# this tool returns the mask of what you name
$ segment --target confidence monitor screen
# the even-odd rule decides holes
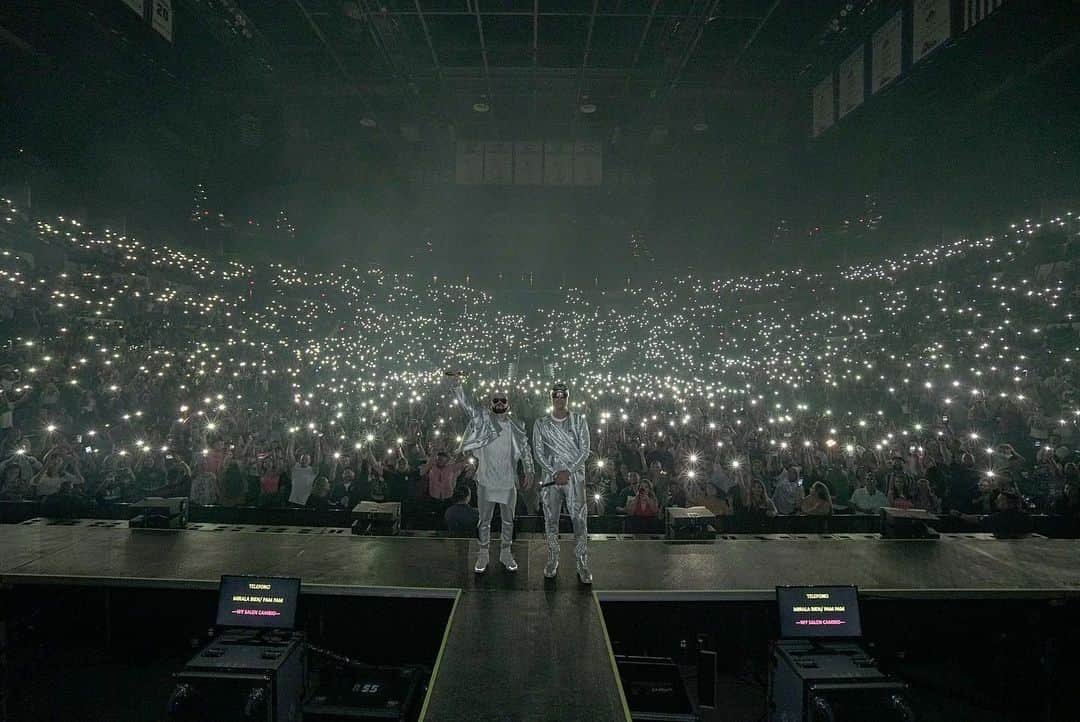
[[[858,592],[855,586],[793,586],[776,588],[779,611],[781,638],[859,638],[862,633],[858,602]]]
[[[295,624],[297,604],[300,588],[300,578],[237,576],[226,575],[221,578],[216,622],[217,626],[280,629],[292,629]]]

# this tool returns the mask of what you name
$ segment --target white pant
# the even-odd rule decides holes
[[[516,504],[516,488],[510,490],[508,503],[490,501],[487,497],[486,488],[482,485],[477,485],[479,518],[478,533],[480,548],[485,549],[489,548],[491,537],[491,524],[496,504],[500,507],[501,525],[501,548],[505,550],[510,548],[513,539],[514,517],[514,512]]]

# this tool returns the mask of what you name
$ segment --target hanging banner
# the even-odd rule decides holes
[[[151,0],[152,15],[151,20],[152,27],[166,39],[171,43],[173,39],[173,21],[171,0]]]
[[[874,95],[887,84],[900,75],[902,68],[902,12],[898,11],[882,26],[875,32],[872,39],[871,80],[871,91]]]
[[[144,0],[122,0],[123,3],[133,11],[141,18],[145,18],[145,13]]]
[[[913,0],[912,43],[912,62],[916,63],[949,39],[951,27],[950,8],[950,0]]]
[[[842,62],[838,69],[837,75],[838,87],[838,118],[842,118],[863,103],[864,97],[864,47],[860,46]]]
[[[482,183],[484,175],[484,143],[475,141],[459,141],[457,145],[457,151],[455,179],[457,184],[473,185]]]
[[[574,184],[579,185],[593,186],[600,185],[602,179],[602,150],[600,142],[590,141],[576,141],[574,148]]]
[[[817,85],[812,92],[812,137],[817,137],[835,123],[834,92],[833,78],[831,74]]]
[[[573,185],[573,143],[564,141],[546,141],[544,147],[544,185]]]
[[[539,141],[520,141],[514,144],[514,185],[543,185],[543,143]]]
[[[489,141],[484,144],[484,154],[483,173],[484,183],[489,184],[507,185],[513,183],[513,143],[505,141]]]
[[[976,24],[980,22],[997,9],[1003,4],[1004,0],[964,0],[963,15],[963,31],[966,31]]]

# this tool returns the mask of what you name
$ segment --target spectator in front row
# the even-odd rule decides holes
[[[1052,503],[1051,508],[1051,513],[1059,516],[1063,516],[1080,521],[1080,483],[1071,479],[1065,485],[1063,494]]]
[[[911,501],[913,508],[919,509],[933,513],[938,513],[941,509],[941,504],[940,500],[934,491],[929,479],[925,478],[920,478],[916,483],[916,489]]]
[[[711,483],[705,484],[705,495],[702,505],[718,517],[732,515],[734,512],[732,499],[728,492]],[[733,493],[737,487],[732,486]]]
[[[871,476],[867,476],[864,486],[857,489],[853,494],[851,500],[852,505],[858,512],[876,514],[883,507],[887,505],[888,501],[886,497],[877,487],[876,480]]]
[[[191,504],[205,506],[218,504],[219,488],[217,479],[215,475],[206,471],[200,471],[192,481],[189,500]],[[108,475],[100,493],[110,487]]]
[[[635,472],[625,471],[625,473],[620,473],[611,480],[608,488],[603,491],[604,513],[610,515],[616,514],[618,508],[624,506],[626,500],[630,492],[630,481],[631,477],[636,480],[640,476]]]
[[[363,494],[353,469],[347,467],[342,473],[342,481],[334,487],[330,496],[331,503],[339,505],[352,510],[362,499]]]
[[[471,492],[468,486],[463,485],[455,488],[450,505],[444,513],[444,518],[447,530],[451,536],[456,537],[469,538],[476,537],[479,523],[479,511],[474,507],[470,506]]]
[[[978,515],[964,514],[954,511],[953,515],[967,523],[980,525],[983,530],[991,532],[995,538],[1003,539],[1023,537],[1033,532],[1033,521],[1030,515],[1021,508],[1021,499],[1020,494],[1011,489],[1007,489],[1000,492],[996,497],[997,512],[987,515]]]
[[[828,469],[825,480],[830,490],[832,496],[838,505],[845,505],[850,501],[851,491],[849,479],[843,468],[836,464],[832,464]]]
[[[907,475],[890,476],[887,498],[889,507],[901,509],[911,509],[913,506],[913,502],[910,497],[909,486],[909,481]]]
[[[787,515],[795,513],[801,506],[804,494],[798,467],[793,466],[788,468],[777,482],[773,496],[773,502],[778,513]]]
[[[85,496],[74,489],[71,482],[64,480],[60,485],[56,493],[44,498],[42,505],[43,514],[49,517],[72,518],[80,516],[90,510],[90,503]]]
[[[329,480],[324,476],[319,476],[313,482],[311,492],[305,505],[307,509],[312,509],[318,511],[327,511],[330,507],[330,487]]]
[[[637,518],[656,518],[659,513],[659,503],[654,493],[652,485],[648,479],[641,479],[631,495],[627,497],[625,506],[621,512]]]
[[[721,458],[717,457],[714,462],[712,471],[708,479],[709,484],[715,487],[726,495],[730,492],[731,488],[737,484],[737,481],[729,474]]]
[[[29,495],[31,482],[36,472],[41,470],[41,465],[37,460],[25,455],[16,455],[0,464],[0,498],[5,499],[20,500],[25,498]]]
[[[409,496],[409,489],[423,486],[422,476],[419,469],[411,466],[408,459],[404,456],[399,456],[395,462],[393,468],[388,469],[383,472],[382,494],[384,499],[388,501],[405,501]],[[450,503],[448,498],[444,503]]]
[[[426,495],[435,500],[444,501],[451,500],[455,491],[455,484],[464,465],[460,463],[451,463],[448,452],[441,450],[436,453],[435,459],[424,464],[420,469],[421,484],[426,487]]]
[[[775,505],[768,495],[763,482],[756,478],[751,483],[749,501],[738,510],[736,517],[737,521],[751,531],[758,532],[766,531],[768,520],[777,516],[777,510]]]
[[[947,495],[944,500],[945,509],[967,513],[974,509],[975,501],[979,494],[979,477],[972,454],[965,452],[960,456],[958,461],[950,466],[948,473],[949,482]]]
[[[801,507],[802,513],[807,515],[826,516],[831,515],[833,511],[831,498],[827,486],[822,482],[815,482],[812,486],[808,495],[802,500]]]
[[[267,455],[259,461],[258,469],[259,473],[259,496],[258,505],[262,507],[276,505],[279,500],[280,491],[282,484],[282,471],[276,458]]]
[[[47,457],[44,467],[34,478],[31,483],[31,493],[34,497],[39,499],[50,496],[58,491],[65,481],[73,487],[84,487],[84,481],[74,456],[68,457],[60,453],[54,453]]]
[[[311,457],[307,454],[302,454],[297,462],[292,468],[290,476],[292,484],[289,499],[290,505],[299,506],[305,506],[311,493],[316,474],[315,469],[311,464]]]

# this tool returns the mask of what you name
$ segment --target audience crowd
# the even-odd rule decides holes
[[[999,236],[961,240],[821,273],[783,267],[759,277],[711,278],[694,275],[599,294],[565,288],[524,313],[475,282],[448,282],[438,268],[406,273],[344,265],[331,273],[279,265],[255,266],[87,229],[70,219],[34,220],[12,201],[0,199],[0,497],[74,510],[150,496],[187,496],[194,505],[351,508],[361,501],[402,501],[406,511],[442,513],[454,533],[475,528],[475,461],[457,449],[466,422],[443,381],[443,368],[464,368],[467,388],[481,397],[496,387],[509,391],[512,413],[527,424],[547,411],[549,383],[556,377],[571,386],[571,410],[586,415],[593,435],[588,471],[591,513],[655,519],[671,506],[701,506],[761,529],[776,515],[875,513],[884,506],[974,517],[996,511],[1051,513],[1080,521],[1078,334],[1080,289],[1074,282],[1080,219],[1072,215],[1014,225]],[[522,511],[537,513],[534,489],[520,496]]]

